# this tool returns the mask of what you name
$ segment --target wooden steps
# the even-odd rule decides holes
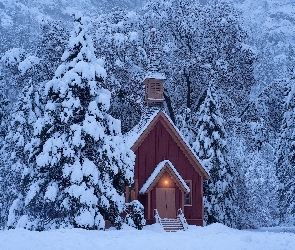
[[[178,216],[175,218],[162,218],[160,217],[157,209],[154,209],[154,217],[156,221],[156,223],[159,223],[163,229],[167,232],[185,231],[188,230],[188,225],[186,220],[182,211],[183,210],[179,208],[178,211]]]
[[[178,218],[174,219],[170,219],[164,218],[163,219],[159,219],[161,220],[161,224],[163,228],[166,232],[175,232],[180,230],[184,231],[184,228],[182,223],[180,219]]]

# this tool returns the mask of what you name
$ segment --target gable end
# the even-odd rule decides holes
[[[153,129],[158,122],[162,122],[161,123],[173,139],[184,154],[195,169],[204,179],[209,179],[209,176],[205,170],[201,165],[192,151],[185,142],[179,134],[175,127],[173,126],[166,116],[162,111],[160,111],[151,122],[137,140],[131,148],[132,151],[135,152]]]

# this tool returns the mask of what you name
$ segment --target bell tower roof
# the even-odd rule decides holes
[[[156,30],[154,27],[151,31],[150,42],[150,51],[149,62],[148,71],[143,82],[145,86],[145,101],[147,105],[157,103],[162,104],[164,103],[163,84],[163,83],[166,78],[164,74],[160,72],[159,67],[160,69],[159,62],[159,50],[156,41]]]
[[[154,28],[151,29],[150,42],[150,49],[149,62],[148,71],[145,77],[146,80],[146,78],[155,79],[159,79],[164,80],[166,79],[165,74],[161,73],[160,71],[160,67],[159,63],[160,59],[159,52],[159,47],[158,49],[156,38],[157,40],[156,33],[156,29]]]

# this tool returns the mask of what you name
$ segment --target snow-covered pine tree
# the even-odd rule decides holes
[[[275,194],[274,185],[268,185],[276,176],[271,176],[269,169],[271,165],[267,166],[268,179],[265,179],[266,173],[260,169],[263,169],[266,165],[257,162],[262,153],[258,152],[254,153],[250,152],[247,146],[246,140],[237,135],[236,136],[236,131],[232,131],[232,139],[228,144],[228,155],[232,162],[236,168],[237,173],[235,176],[235,183],[238,183],[237,188],[237,194],[238,198],[237,201],[238,211],[236,223],[238,229],[242,229],[255,228],[263,226],[270,226],[275,224],[275,218],[269,215],[269,211],[276,206],[276,199],[270,195],[271,199],[263,196],[267,194]],[[264,221],[267,217],[268,221]],[[249,157],[250,153],[252,157]],[[270,162],[273,159],[269,159]]]
[[[6,94],[10,102],[16,102],[18,98],[19,93],[23,90],[24,87],[29,85],[33,82],[38,82],[40,71],[40,59],[33,55],[28,53],[23,49],[18,48],[14,48],[5,52],[1,59],[4,66],[4,76],[7,85],[6,90]]]
[[[267,146],[260,151],[252,152],[245,150],[246,155],[244,165],[246,172],[244,178],[245,183],[249,194],[248,200],[248,204],[250,208],[248,212],[248,223],[253,225],[257,228],[258,227],[269,227],[278,225],[277,196],[277,180],[275,172],[275,168],[273,164],[274,160],[273,153],[272,156],[267,152]],[[270,157],[265,157],[267,155]]]
[[[21,214],[22,206],[22,201],[21,175],[25,169],[30,169],[31,165],[29,162],[28,148],[26,148],[33,135],[34,125],[38,117],[41,117],[42,113],[42,105],[40,95],[42,85],[37,85],[35,86],[31,85],[25,87],[19,95],[18,100],[14,105],[10,117],[9,130],[5,137],[4,144],[1,151],[3,155],[5,177],[2,183],[0,184],[4,186],[5,192],[1,192],[0,196],[7,198],[1,199],[5,205],[5,209],[3,208],[4,217],[6,218],[5,223],[7,222],[7,227],[14,227],[18,219],[18,215]],[[8,209],[9,210],[9,216],[8,217]]]
[[[1,74],[3,74],[3,80],[6,81],[5,92],[4,92],[6,96],[9,101],[15,101],[17,98],[18,94],[24,86],[23,81],[19,81],[20,77],[19,67],[20,63],[24,60],[26,56],[26,52],[22,49],[18,48],[12,48],[4,53],[4,54],[1,58],[0,62],[2,67],[1,68]]]
[[[60,64],[62,55],[65,50],[66,43],[68,40],[68,33],[62,26],[60,22],[44,19],[46,20],[42,20],[41,27],[42,32],[41,32],[39,44],[38,44],[36,53],[40,60],[40,68],[39,81],[47,81],[53,78],[55,71]]]
[[[203,163],[209,174],[210,179],[204,183],[204,192],[205,218],[207,224],[218,222],[232,227],[236,227],[237,206],[236,205],[236,188],[234,182],[234,170],[227,156],[226,132],[225,131],[221,114],[219,110],[216,93],[214,87],[210,84],[206,94],[206,97],[201,105],[197,115],[198,119],[196,124],[196,128],[198,131],[193,147],[195,151]]]
[[[7,122],[9,114],[9,100],[7,96],[7,91],[6,87],[7,87],[5,82],[3,78],[5,77],[1,75],[0,76],[0,103],[1,107],[0,112],[0,140],[1,138],[0,147],[1,149],[2,143],[6,134],[7,124]],[[0,66],[0,70],[2,70],[1,64]]]
[[[5,174],[6,176],[4,161],[4,157],[5,155],[3,151],[3,145],[5,145],[4,140],[8,127],[8,122],[7,122],[9,114],[9,101],[6,95],[6,89],[5,82],[2,75],[0,75],[0,103],[1,107],[0,112],[0,229],[1,229],[5,226],[6,220],[6,214],[4,210],[5,206],[5,197],[4,199],[6,187],[5,187],[4,181],[5,183]],[[0,70],[2,69],[0,64]]]
[[[285,110],[283,119],[280,131],[280,136],[277,149],[276,156],[276,173],[280,184],[278,189],[280,216],[280,223],[290,225],[295,225],[295,185],[294,187],[295,179],[295,74],[290,79],[289,83],[289,87],[287,93],[285,103]]]
[[[99,60],[95,56],[91,38],[88,34],[91,27],[87,18],[76,15],[74,30],[71,35],[67,48],[62,57],[62,63],[55,72],[55,77],[46,84],[45,93],[48,101],[45,107],[44,116],[35,123],[35,135],[31,142],[31,161],[35,163],[32,169],[26,169],[23,174],[22,183],[24,190],[24,213],[17,225],[35,230],[45,230],[49,228],[72,227],[80,227],[90,229],[104,228],[104,219],[108,219],[119,228],[121,224],[120,214],[123,208],[124,200],[123,192],[124,184],[129,184],[133,176],[132,170],[134,158],[132,151],[125,147],[120,130],[120,122],[106,113],[110,105],[110,91],[101,87],[103,80],[106,74]]]

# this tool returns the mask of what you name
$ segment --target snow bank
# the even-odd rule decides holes
[[[166,233],[158,225],[146,226],[140,231],[124,225],[123,230],[95,231],[89,231],[81,229],[68,229],[40,232],[33,232],[21,229],[5,231],[0,231],[1,250],[31,250],[35,249],[50,250],[69,249],[73,250],[90,249],[102,249],[106,250],[121,249],[135,250],[139,249],[143,250],[148,249],[167,249],[171,250],[188,249],[195,249],[242,250],[260,250],[264,249],[271,250],[290,250],[295,249],[295,234],[286,232],[270,232],[258,230],[238,230],[232,229],[220,224],[215,224],[205,227],[189,226],[188,230],[175,233]]]

